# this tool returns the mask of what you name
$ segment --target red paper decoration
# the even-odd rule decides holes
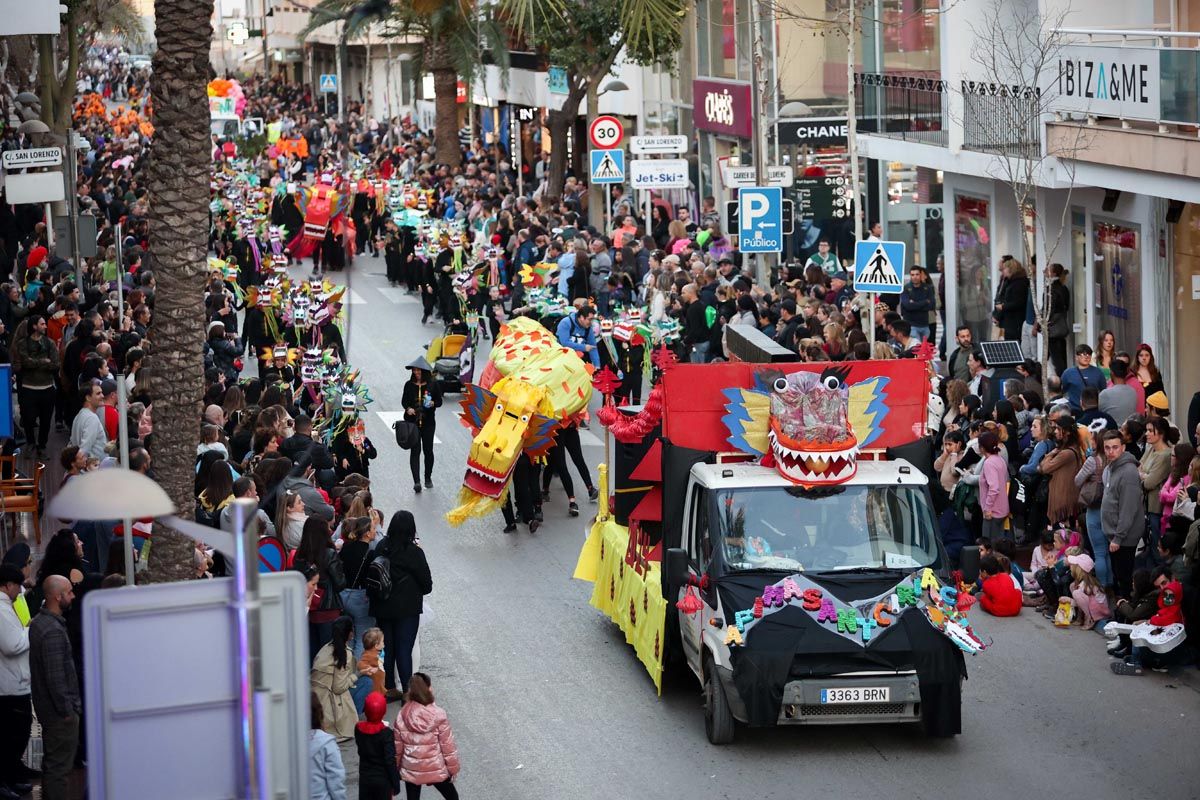
[[[593,387],[608,399],[620,386],[621,382],[607,365],[600,370],[594,373],[592,380]]]
[[[673,351],[664,344],[662,344],[654,352],[652,356],[652,363],[661,371],[665,371],[671,366],[678,362],[678,358],[674,351]]]
[[[685,614],[690,615],[697,613],[703,608],[703,604],[693,587],[689,585],[685,590],[685,596],[676,602],[676,607]]]

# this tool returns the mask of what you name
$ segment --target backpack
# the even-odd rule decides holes
[[[374,602],[383,602],[389,598],[392,590],[392,581],[390,571],[390,559],[385,555],[376,555],[367,566],[363,584],[369,599]]]

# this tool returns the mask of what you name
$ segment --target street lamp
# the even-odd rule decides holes
[[[804,102],[794,100],[786,103],[778,110],[776,122],[783,118],[811,116],[813,112],[812,108]]]
[[[614,79],[603,87],[598,96],[606,93],[610,91],[627,91],[630,87],[624,82],[619,79]]]
[[[128,469],[108,468],[95,470],[75,477],[66,483],[49,504],[47,512],[62,520],[125,519],[127,571],[131,557],[131,518],[153,517],[191,538],[208,543],[234,560],[235,574],[233,603],[238,664],[242,758],[240,769],[241,797],[264,800],[269,797],[270,770],[266,757],[266,726],[255,724],[259,713],[265,715],[270,702],[269,691],[263,687],[258,580],[257,502],[245,498],[232,500],[234,528],[233,534],[176,517],[173,503],[161,487],[145,475]]]

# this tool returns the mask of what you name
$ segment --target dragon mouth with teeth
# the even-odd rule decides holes
[[[779,433],[773,421],[768,437],[777,470],[789,480],[806,486],[840,483],[854,476],[857,469],[857,457],[859,450],[856,439],[852,436],[848,445],[832,445],[813,442],[799,442]]]
[[[801,372],[778,378],[772,387],[770,424],[767,435],[776,468],[786,479],[805,486],[831,485],[844,482],[856,474],[859,445],[848,419],[849,391],[846,382],[849,369],[832,367],[821,373]]]

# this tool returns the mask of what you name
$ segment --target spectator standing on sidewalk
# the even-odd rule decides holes
[[[61,575],[50,575],[43,582],[43,606],[30,625],[30,656],[31,692],[34,709],[42,729],[43,747],[43,799],[48,800],[65,800],[68,796],[68,776],[74,761],[79,739],[79,722],[82,709],[80,692],[64,615],[75,599],[71,581]]]
[[[1105,431],[1102,437],[1102,444],[1107,464],[1103,473],[1104,490],[1101,508],[1102,526],[1109,548],[1114,590],[1118,598],[1131,597],[1135,550],[1145,530],[1144,498],[1137,460],[1127,450],[1118,431]]]
[[[27,781],[30,771],[20,762],[31,733],[32,713],[30,690],[29,652],[30,645],[29,632],[18,616],[13,604],[20,595],[25,576],[20,568],[5,562],[0,568],[0,798],[17,797],[28,792],[32,787]]]

